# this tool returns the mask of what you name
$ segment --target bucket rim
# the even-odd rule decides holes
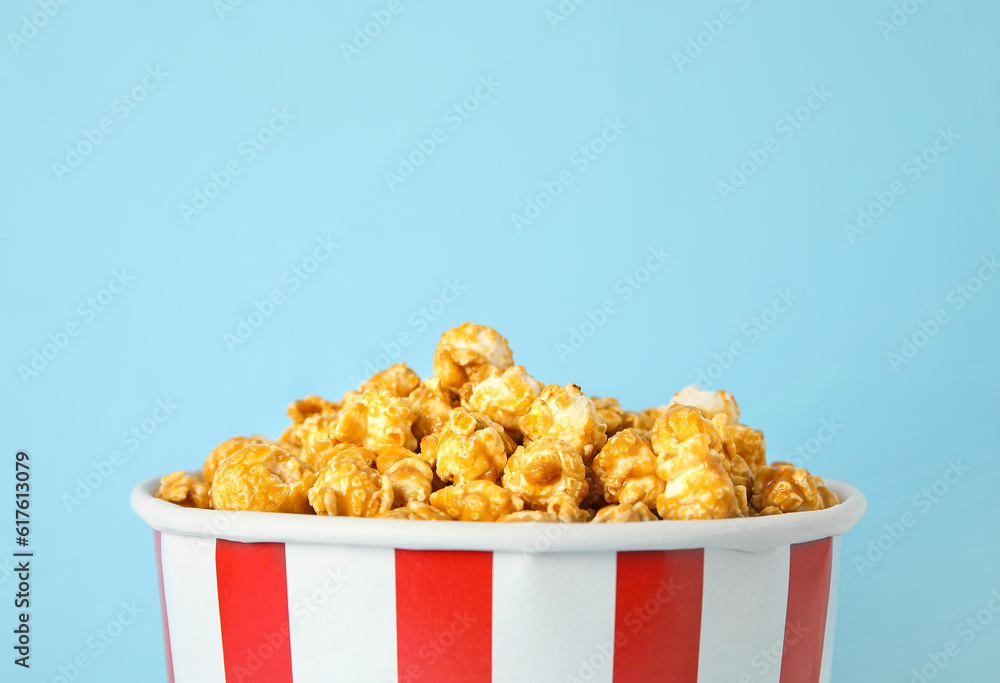
[[[335,517],[285,513],[210,510],[187,508],[154,497],[161,478],[153,477],[140,482],[132,491],[130,500],[133,511],[153,529],[162,533],[249,543],[274,543],[424,550],[454,550],[535,553],[640,551],[709,548],[755,552],[842,535],[861,520],[868,505],[862,492],[847,483],[827,480],[824,484],[838,495],[842,503],[824,510],[749,518],[680,521],[666,520],[625,524],[513,523],[486,523]]]

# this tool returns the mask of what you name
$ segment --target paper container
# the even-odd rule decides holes
[[[169,680],[183,683],[380,681],[433,682],[530,682],[811,683],[830,681],[841,536],[864,515],[864,495],[847,484],[827,482],[844,502],[828,510],[750,519],[593,525],[467,523],[363,519],[185,509],[152,497],[159,481],[151,478],[133,489],[133,510],[153,528],[160,579]]]

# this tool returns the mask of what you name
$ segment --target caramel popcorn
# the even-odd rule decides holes
[[[283,440],[279,440],[275,442],[265,441],[268,443],[273,443],[295,457],[299,458],[301,454],[302,450],[301,444],[295,442]]]
[[[587,493],[586,468],[578,451],[565,442],[551,437],[543,437],[525,446],[519,446],[509,459],[502,479],[504,487],[518,495],[533,509],[544,509],[560,494],[566,494],[578,505]]]
[[[419,457],[424,460],[423,456],[400,446],[390,446],[379,449],[375,461],[375,466],[380,474],[385,474],[389,468],[404,459],[415,457]],[[427,463],[433,468],[435,462],[431,461]]]
[[[749,490],[752,478],[749,466],[737,453],[728,431],[728,417],[724,414],[717,414],[710,419],[698,408],[689,406],[672,406],[660,416],[654,426],[654,435],[652,439],[652,448],[660,460],[672,457],[681,441],[698,434],[709,436],[711,448],[723,456],[722,464],[735,486],[742,486]]]
[[[727,428],[728,434],[734,445],[736,452],[747,464],[752,475],[756,474],[766,463],[766,446],[763,433],[741,424],[730,424]]]
[[[340,418],[339,414],[316,414],[306,417],[301,423],[293,425],[287,433],[282,436],[282,440],[287,440],[298,444],[303,448],[309,448],[319,441],[328,440],[336,440],[335,431]]]
[[[456,395],[442,385],[441,378],[432,377],[422,381],[418,387],[407,397],[412,412],[415,418],[412,429],[415,438],[420,440],[440,430],[449,418],[452,408],[457,407],[455,401]]]
[[[598,510],[592,521],[594,523],[613,523],[655,521],[657,518],[645,504],[620,503],[605,506]]]
[[[203,465],[203,475],[204,479],[208,484],[212,483],[215,471],[223,461],[247,445],[261,444],[266,442],[255,437],[250,437],[236,436],[221,443],[212,450],[207,457]]]
[[[210,485],[199,477],[193,476],[182,470],[161,477],[161,483],[155,494],[156,497],[185,507],[205,509],[211,509],[211,499],[209,491]]]
[[[525,502],[511,491],[487,480],[475,480],[464,484],[448,486],[431,494],[430,503],[436,508],[445,512],[453,519],[463,521],[495,521],[504,515],[522,510]]]
[[[288,416],[293,420],[293,425],[297,425],[303,423],[307,418],[319,415],[325,415],[336,416],[339,412],[343,404],[330,402],[318,396],[312,395],[295,401],[288,406],[287,411]]]
[[[816,486],[824,505],[824,509],[837,505],[841,502],[839,498],[833,491],[826,487],[822,478],[813,476]]]
[[[806,469],[797,468],[793,465],[784,464],[775,466],[764,466],[756,474],[753,485],[753,494],[751,502],[753,508],[762,514],[769,508],[773,508],[780,513],[787,513],[811,510],[821,510],[828,507],[818,487],[826,488],[821,479],[817,481]],[[835,501],[836,496],[829,492]]]
[[[667,411],[668,406],[661,406],[648,408],[636,414],[634,420],[635,420],[634,427],[638,430],[644,432],[653,432],[655,424],[659,417]]]
[[[730,425],[738,424],[740,412],[736,402],[732,395],[724,391],[700,390],[696,384],[691,384],[673,396],[670,405],[680,405],[696,407],[702,410],[707,416],[712,417],[718,414],[725,414]]]
[[[507,340],[492,328],[470,323],[464,323],[458,327],[447,330],[442,336],[434,353],[433,364],[434,375],[441,379],[443,386],[457,393],[467,381],[477,382],[482,379],[490,366],[503,370],[513,365],[512,353]]]
[[[527,440],[533,441],[548,437],[554,437],[567,443],[581,455],[585,463],[589,464],[595,455],[606,443],[606,425],[600,421],[594,404],[589,397],[582,393],[579,386],[568,383],[564,388],[557,385],[549,385],[544,388],[539,398],[534,401],[529,411],[520,421],[520,426]]]
[[[720,519],[743,516],[736,490],[722,463],[724,455],[712,447],[711,439],[707,434],[699,433],[677,444],[675,456],[662,460],[658,468],[658,476],[666,482],[664,493],[659,495],[656,502],[657,510],[661,518],[678,520],[701,519]]]
[[[596,491],[596,485],[594,481],[591,468],[588,468],[585,479],[587,484],[587,492],[583,499],[579,504],[581,508],[595,511],[607,504],[603,494]]]
[[[519,421],[529,410],[542,391],[541,385],[525,371],[524,366],[513,366],[502,371],[494,366],[489,366],[483,379],[477,383],[467,385],[469,396],[463,398],[462,405],[471,411],[483,414],[509,431],[519,431]]]
[[[270,444],[247,445],[221,462],[215,472],[211,489],[212,508],[219,510],[248,510],[252,511],[306,513],[311,511],[307,495],[316,477],[315,469],[278,447]]]
[[[507,463],[507,457],[513,450],[514,444],[502,427],[483,415],[458,408],[453,411],[451,416],[439,433],[426,438],[421,444],[421,451],[428,460],[434,459],[438,476],[444,481],[460,484],[479,479],[495,482]]]
[[[393,365],[386,369],[376,373],[366,381],[361,384],[357,392],[350,392],[343,398],[347,401],[366,391],[377,390],[385,390],[405,398],[420,385],[420,377],[404,363],[400,362]]]
[[[573,496],[565,493],[561,493],[554,496],[547,505],[547,512],[555,515],[558,521],[568,523],[588,523],[593,515],[593,511],[581,509],[579,506],[579,501]]]
[[[515,365],[507,340],[490,327],[466,323],[444,332],[433,354],[433,375],[423,380],[403,361],[376,373],[335,403],[313,394],[292,402],[286,411],[292,422],[276,441],[260,435],[234,437],[217,445],[205,459],[202,476],[181,471],[163,476],[155,496],[170,503],[190,507],[397,519],[566,523],[714,519],[767,516],[828,508],[841,502],[820,478],[787,462],[767,463],[764,433],[739,423],[740,408],[729,392],[702,390],[693,384],[674,394],[669,403],[637,412],[624,409],[616,398],[585,395],[577,384],[542,385],[521,365]]]
[[[308,501],[318,515],[361,517],[372,517],[391,508],[394,500],[393,488],[388,477],[384,477],[370,467],[364,466],[352,459],[335,459],[317,476],[315,482],[308,492]]]
[[[417,520],[440,521],[451,521],[452,519],[448,514],[426,503],[421,502],[412,501],[405,506],[379,513],[374,517],[385,519],[398,519]]]
[[[653,450],[659,458],[666,458],[676,454],[679,444],[692,436],[703,434],[709,437],[712,450],[735,455],[735,448],[728,434],[728,418],[715,416],[710,420],[703,411],[696,407],[677,405],[668,408],[656,421],[653,429],[654,433],[651,443]]]
[[[426,502],[430,497],[434,472],[426,462],[416,457],[411,457],[400,460],[387,468],[385,475],[389,479],[394,495],[394,505],[403,507],[411,502]]]
[[[374,450],[388,446],[402,446],[410,450],[416,450],[418,443],[411,430],[414,419],[407,400],[390,391],[377,389],[363,392],[345,405],[340,414],[333,432],[333,437],[340,442],[351,443]]]
[[[623,429],[636,426],[636,414],[625,411],[615,397],[590,397],[594,404],[599,420],[606,425],[606,436],[609,438]]]
[[[339,443],[329,440],[322,440],[302,449],[298,457],[319,472],[326,468],[333,459],[349,459],[368,467],[373,466],[375,455],[370,450],[347,443]]]
[[[607,503],[641,503],[651,508],[655,507],[657,498],[664,490],[664,481],[657,476],[657,458],[646,439],[627,430],[611,437],[592,463],[592,479],[594,487]]]

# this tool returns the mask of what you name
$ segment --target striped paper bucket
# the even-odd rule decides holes
[[[159,571],[169,680],[180,683],[481,682],[526,682],[813,683],[830,681],[841,536],[863,516],[866,500],[854,487],[829,481],[843,504],[824,511],[751,519],[594,525],[490,524],[361,519],[185,509],[152,497],[159,481],[151,479],[135,487],[132,508],[153,528]]]

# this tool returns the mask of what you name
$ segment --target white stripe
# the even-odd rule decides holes
[[[542,554],[496,552],[493,556],[492,670],[494,683],[522,683],[526,681],[612,683],[617,556],[615,552]]]
[[[747,552],[732,550],[706,549],[704,553],[704,581],[698,682],[703,683],[778,683],[780,678],[780,661],[783,644],[789,582],[790,546],[786,545],[760,552]]]
[[[179,682],[198,681],[222,683],[226,680],[221,631],[215,557],[215,539],[185,536],[163,533],[161,537],[161,553],[165,599],[175,680]]]
[[[823,651],[823,656],[820,674],[820,683],[829,683],[831,679],[832,662],[833,658],[835,629],[841,560],[842,536],[837,536],[832,538],[831,569],[831,583]]]
[[[397,680],[395,555],[394,549],[298,544],[285,546],[287,586],[291,637],[292,670],[296,683],[328,683],[366,681],[377,683]]]

